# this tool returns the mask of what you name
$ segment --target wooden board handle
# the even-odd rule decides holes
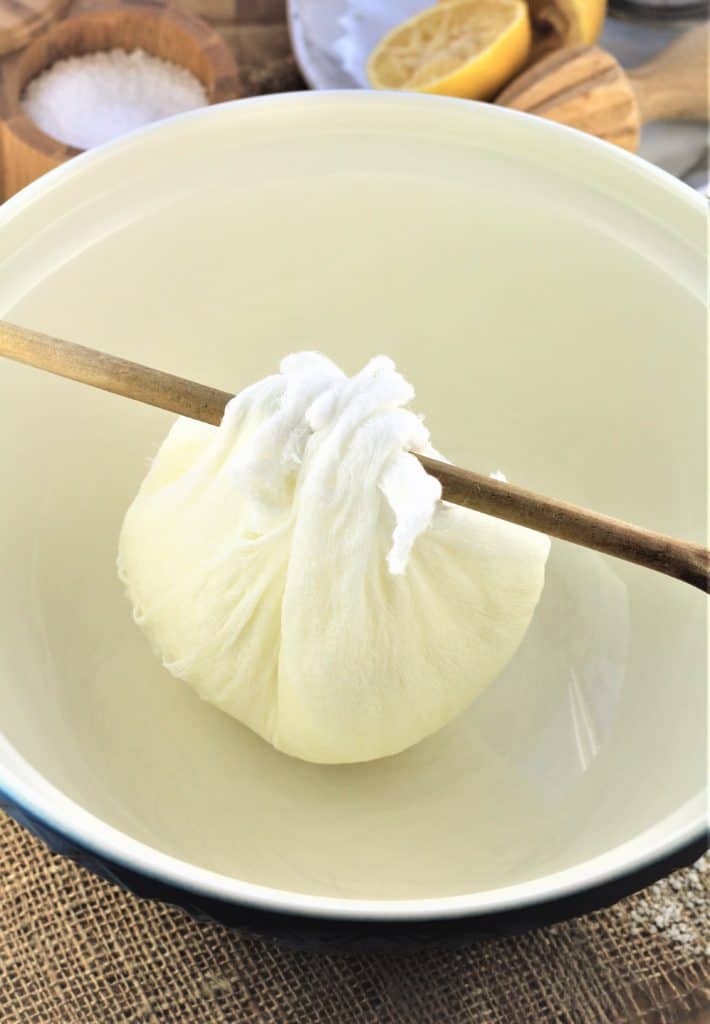
[[[696,121],[708,120],[710,87],[710,65],[709,60],[710,26],[702,25],[690,30],[673,42],[657,56],[647,63],[628,72],[628,77],[637,100],[642,121],[646,122],[664,119],[676,119]]]
[[[426,470],[440,481],[446,500],[651,569],[679,579],[707,592],[710,588],[710,552],[700,545],[671,538],[571,504],[537,494],[526,489],[417,454]],[[231,394],[102,352],[0,321],[0,355],[83,383],[211,424],[219,424]]]

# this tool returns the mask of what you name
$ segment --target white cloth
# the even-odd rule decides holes
[[[314,352],[286,357],[279,372],[246,389],[230,402],[219,429],[181,418],[173,425],[125,519],[119,546],[119,570],[134,606],[134,613],[168,670],[286,753],[321,763],[364,761],[401,751],[457,716],[510,659],[526,631],[542,589],[549,538],[440,500],[440,483],[428,475],[411,451],[437,456],[421,419],[405,407],[415,394],[388,357],[378,357],[349,379],[329,360]]]

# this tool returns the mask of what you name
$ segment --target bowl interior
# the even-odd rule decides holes
[[[0,316],[234,391],[274,369],[288,351],[318,347],[352,372],[378,351],[391,354],[414,384],[437,447],[465,467],[504,471],[511,480],[677,535],[701,540],[705,521],[704,450],[705,385],[700,214],[672,183],[646,179],[642,166],[567,132],[467,103],[346,95],[289,98],[214,108],[149,130],[82,159],[35,186],[0,212]],[[500,890],[573,868],[583,884],[586,863],[651,830],[641,852],[648,857],[702,786],[704,775],[704,598],[680,583],[555,542],[544,595],[528,635],[510,667],[458,721],[403,755],[364,765],[323,768],[289,759],[201,700],[159,666],[132,620],[114,565],[120,521],[171,418],[165,414],[21,367],[3,363],[0,368],[2,422],[0,528],[0,778],[40,791],[44,779],[96,817],[152,848],[231,878],[306,894],[363,899],[430,898]]]

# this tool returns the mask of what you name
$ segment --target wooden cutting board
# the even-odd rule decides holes
[[[291,49],[288,27],[286,0],[171,0],[175,5],[208,21],[221,35],[232,50],[247,94],[252,95],[301,89],[305,86]]]
[[[22,48],[60,16],[69,5],[70,0],[0,0],[0,56],[12,53]]]

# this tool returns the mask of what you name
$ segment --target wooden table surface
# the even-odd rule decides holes
[[[219,31],[234,53],[248,95],[295,90],[305,86],[292,54],[289,39],[285,0],[174,0],[176,6],[196,14],[208,21]]]

